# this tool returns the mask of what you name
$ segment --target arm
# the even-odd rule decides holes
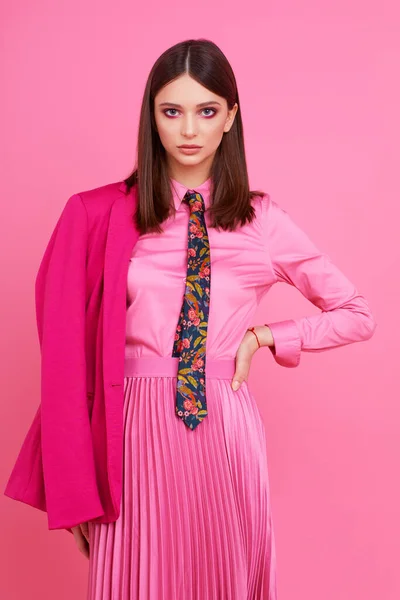
[[[263,200],[263,223],[266,245],[272,269],[277,281],[284,282],[296,287],[306,298],[322,311],[317,315],[268,323],[275,345],[268,345],[276,362],[282,366],[291,367],[299,366],[301,351],[312,352],[320,352],[371,338],[377,327],[366,300],[358,291],[352,282],[335,266],[327,255],[317,248],[307,235],[291,218],[288,213],[266,195]]]

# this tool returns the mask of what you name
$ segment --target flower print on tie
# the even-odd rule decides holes
[[[206,347],[210,294],[211,273],[210,258],[210,248],[204,212],[205,208],[203,197],[198,192],[188,191],[183,199],[190,206],[190,213],[188,227],[188,244],[186,286],[183,302],[176,330],[172,356],[179,357],[179,361],[177,378],[176,413],[190,429],[194,429],[208,414],[205,394],[206,382]]]

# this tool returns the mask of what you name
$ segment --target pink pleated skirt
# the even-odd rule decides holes
[[[276,600],[276,560],[267,463],[265,428],[255,400],[245,381],[235,393],[230,384],[235,371],[235,360],[206,360],[206,392],[208,415],[194,430],[190,430],[175,413],[175,405],[178,358],[158,357],[140,358],[126,357],[124,387],[124,467],[121,513],[117,521],[107,524],[89,523],[90,552],[87,600]]]

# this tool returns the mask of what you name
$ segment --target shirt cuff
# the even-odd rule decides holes
[[[268,346],[275,360],[279,365],[287,367],[295,367],[299,365],[301,353],[301,340],[298,328],[294,320],[286,320],[273,323],[267,324],[271,331],[274,342],[274,347]]]

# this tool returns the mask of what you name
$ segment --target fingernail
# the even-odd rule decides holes
[[[239,381],[235,380],[234,382],[233,380],[233,386],[232,386],[235,391],[239,388],[240,384]]]

